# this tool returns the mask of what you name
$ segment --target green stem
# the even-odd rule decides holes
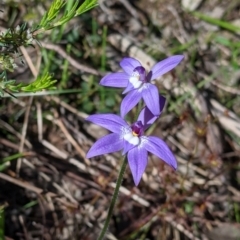
[[[116,185],[111,202],[110,203],[110,208],[109,206],[107,217],[105,221],[104,226],[97,240],[103,240],[107,230],[113,213],[114,207],[115,206],[119,191],[123,178],[124,174],[127,164],[127,157],[125,157],[122,162],[122,163],[119,174],[116,184]]]

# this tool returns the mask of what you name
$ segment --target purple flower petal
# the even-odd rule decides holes
[[[144,141],[143,149],[144,148],[149,152],[150,152],[155,155],[161,159],[166,163],[171,166],[175,169],[177,168],[177,162],[175,157],[172,152],[167,145],[162,139],[152,136],[148,136],[150,137],[143,137],[147,140],[146,141]]]
[[[144,130],[145,130],[154,123],[159,116],[157,116],[153,115],[151,111],[146,107],[144,107],[141,111],[138,118],[138,121],[141,121],[144,126]],[[160,111],[160,115],[164,107],[166,100],[166,98],[160,95],[159,97]]]
[[[120,63],[120,65],[125,72],[129,75],[132,75],[134,69],[139,66],[142,66],[140,62],[137,60],[133,58],[129,58],[131,57],[127,58],[123,58]]]
[[[116,152],[122,149],[123,147],[123,140],[121,139],[120,138],[119,134],[113,133],[111,133],[99,139],[91,148],[87,154],[86,157],[89,158],[104,154],[115,152]]]
[[[127,88],[121,93],[124,94],[125,94],[130,91],[134,89],[134,87],[129,81]]]
[[[133,148],[137,146],[132,144],[131,145],[128,141],[124,141],[124,145],[122,155],[124,155]]]
[[[137,90],[132,90],[132,91],[128,93],[124,99],[122,101],[120,109],[122,118],[134,107],[135,107],[140,100],[142,96],[141,92],[140,92]]]
[[[152,80],[156,79],[164,74],[168,72],[177,66],[181,61],[184,57],[183,55],[176,55],[169,57],[161,61],[154,65],[152,69],[151,70],[148,75],[148,79]]]
[[[164,107],[166,102],[166,98],[161,95],[159,97],[160,113],[160,115]]]
[[[118,73],[111,73],[102,78],[99,84],[105,86],[112,87],[123,88],[127,87],[129,79],[129,76],[124,72],[120,72]]]
[[[92,122],[109,130],[115,133],[120,133],[122,127],[128,126],[128,125],[120,116],[113,114],[93,114],[95,115],[91,115],[85,120]]]
[[[148,160],[147,151],[143,148],[136,147],[134,148],[128,152],[128,161],[130,169],[131,170],[135,185],[137,186],[138,185],[145,170],[147,165]]]
[[[142,96],[146,105],[148,108],[153,114],[154,115],[159,116],[160,114],[159,96],[159,93],[157,87],[155,85],[148,83],[146,83],[146,88],[143,88],[142,92]]]

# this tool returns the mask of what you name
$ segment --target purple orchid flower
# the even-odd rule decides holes
[[[160,115],[159,109],[160,109],[158,98],[159,100],[159,95],[157,87],[150,82],[155,79],[156,79],[176,67],[181,61],[185,57],[182,55],[174,55],[163,60],[155,64],[151,70],[147,73],[145,69],[137,59],[131,58],[124,58],[120,63],[120,65],[125,72],[113,73],[109,74],[100,80],[100,85],[112,87],[122,88],[126,88],[123,93],[129,92],[123,100],[121,104],[121,116],[124,117],[132,108],[136,106],[142,97],[144,101],[149,110],[155,115]]]
[[[157,137],[153,136],[144,136],[144,130],[157,118],[145,107],[142,111],[137,121],[130,126],[124,119],[117,115],[113,114],[97,114],[89,116],[87,120],[92,122],[105,128],[113,132],[99,139],[91,148],[87,154],[87,158],[89,158],[104,154],[115,152],[121,150],[123,155],[127,154],[128,161],[136,187],[138,185],[145,170],[147,165],[148,159],[148,152],[152,153],[161,159],[166,163],[175,169],[177,168],[177,162],[173,154],[165,142],[161,139]]]

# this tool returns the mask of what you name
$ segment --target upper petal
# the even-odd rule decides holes
[[[89,158],[100,155],[109,153],[116,152],[122,149],[123,147],[123,141],[118,134],[114,133],[111,133],[101,138],[91,147],[86,156],[88,158]]]
[[[148,108],[149,107],[144,107],[141,111],[138,118],[138,121],[141,121],[144,126],[144,130],[146,129],[154,123],[159,116],[154,115]],[[160,95],[159,97],[160,113],[160,115],[164,107],[166,100],[166,98]]]
[[[91,115],[85,120],[92,122],[109,130],[115,133],[120,133],[122,127],[128,126],[128,125],[125,120],[120,117],[120,116],[113,114],[93,114],[95,115]]]
[[[174,68],[181,62],[184,57],[183,55],[176,55],[169,57],[155,64],[151,70],[148,75],[148,78],[151,80],[153,80],[159,77],[168,72]]]
[[[124,117],[131,109],[135,107],[140,100],[142,96],[142,93],[137,90],[133,90],[129,92],[122,101],[120,109],[121,113],[121,116]]]
[[[133,58],[127,57],[128,58],[123,58],[120,63],[120,65],[125,72],[129,75],[132,75],[134,69],[139,66],[142,66],[140,62],[137,60]]]
[[[135,185],[137,186],[138,185],[145,170],[147,165],[148,160],[147,151],[143,148],[135,147],[128,152],[128,161],[130,169],[131,170]]]
[[[144,86],[145,86],[142,90],[142,96],[146,105],[148,108],[153,114],[154,115],[159,116],[160,114],[159,94],[158,90],[156,86],[150,83],[145,83]]]
[[[155,155],[171,166],[175,169],[177,168],[177,163],[176,159],[174,155],[165,142],[161,139],[157,137],[151,136],[147,137],[143,137],[143,148]]]
[[[123,88],[127,87],[129,79],[129,76],[124,72],[121,72],[117,73],[111,73],[107,75],[102,78],[99,84],[105,86],[114,87]]]

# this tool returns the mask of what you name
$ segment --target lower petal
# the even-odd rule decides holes
[[[147,165],[148,160],[147,151],[143,148],[136,147],[134,148],[128,152],[128,161],[130,169],[131,170],[135,185],[137,186],[138,185],[145,170]]]
[[[177,163],[176,159],[174,155],[165,142],[161,139],[157,137],[151,136],[147,137],[145,137],[144,142],[143,140],[144,144],[142,147],[146,149],[149,153],[150,152],[155,155],[161,159],[166,163],[175,169],[177,168]]]
[[[119,150],[123,149],[123,140],[119,138],[121,137],[118,135],[120,134],[112,133],[101,138],[91,147],[86,156],[88,158],[89,158],[105,154],[119,151]]]
[[[144,130],[151,126],[156,120],[159,116],[153,114],[148,108],[148,107],[145,106],[141,111],[138,118],[138,121],[141,121],[144,127]],[[160,113],[161,115],[162,110],[163,110],[166,99],[166,98],[160,95],[159,97]]]
[[[127,88],[126,87],[122,94],[125,94],[132,90],[134,90],[134,86],[129,82]]]
[[[124,141],[124,146],[123,150],[122,155],[124,155],[133,148],[137,147],[136,146],[132,144],[127,141]]]
[[[129,111],[135,107],[140,100],[142,96],[142,93],[137,90],[132,90],[132,91],[128,93],[124,99],[122,100],[121,107],[121,117],[123,118]]]
[[[153,114],[154,115],[159,116],[160,114],[159,94],[157,87],[154,85],[149,83],[143,88],[142,93],[142,94],[144,101],[148,108]]]

